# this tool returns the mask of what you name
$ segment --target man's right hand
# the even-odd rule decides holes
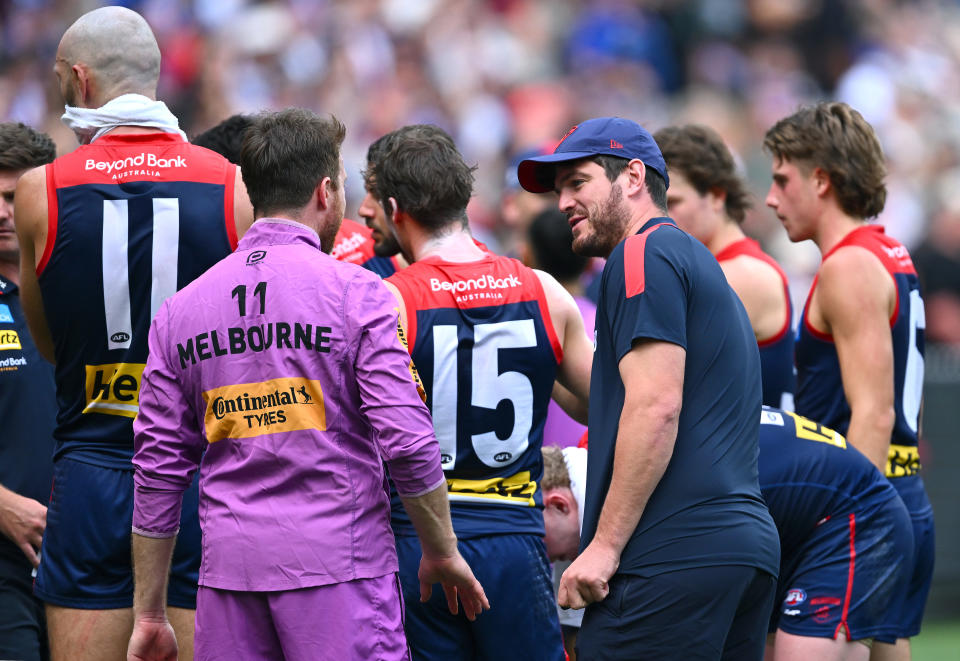
[[[0,531],[18,546],[34,567],[39,565],[38,549],[40,549],[43,534],[46,522],[47,507],[37,501],[20,495],[7,489],[0,487]]]
[[[433,584],[440,583],[445,593],[450,613],[458,614],[458,596],[463,605],[464,614],[471,622],[485,609],[489,609],[490,605],[482,587],[475,577],[469,566],[457,550],[453,556],[433,557],[423,553],[418,574],[421,591],[421,601],[425,602],[431,598]]]

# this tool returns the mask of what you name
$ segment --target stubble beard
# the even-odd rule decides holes
[[[586,236],[575,238],[572,246],[573,252],[581,256],[606,258],[623,238],[625,230],[629,223],[629,211],[624,207],[622,189],[619,184],[613,184],[607,199],[600,205],[590,212],[585,220],[591,231]]]

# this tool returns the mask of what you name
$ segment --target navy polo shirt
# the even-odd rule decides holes
[[[19,494],[36,500],[46,505],[50,497],[52,476],[53,434],[57,412],[53,368],[39,353],[31,338],[21,306],[17,286],[0,275],[0,484]],[[29,567],[29,563],[21,550],[5,536],[0,533],[0,567],[13,565]]]
[[[704,245],[677,227],[670,218],[654,218],[613,250],[604,268],[596,320],[596,343],[590,394],[588,465],[582,539],[583,548],[592,541],[610,481],[625,390],[618,368],[620,360],[638,341],[659,339],[686,349],[682,405],[674,453],[622,554],[618,573],[646,576],[683,569],[724,565],[747,565],[778,575],[779,536],[762,498],[758,482],[758,435],[761,404],[761,380],[758,347],[746,313],[736,293],[729,287],[717,261]]]

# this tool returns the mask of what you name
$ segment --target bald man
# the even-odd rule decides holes
[[[23,306],[39,351],[54,363],[59,412],[55,434],[54,481],[35,592],[46,604],[52,659],[123,659],[134,621],[130,540],[133,502],[132,422],[138,411],[140,379],[147,357],[147,333],[151,319],[163,301],[232,251],[252,220],[252,212],[238,168],[216,154],[188,143],[169,109],[155,98],[161,53],[149,25],[137,13],[121,7],[106,7],[84,14],[66,31],[59,46],[54,68],[66,106],[63,120],[82,142],[79,149],[23,176],[16,190],[15,221],[22,250],[21,283]],[[169,616],[178,635],[181,659],[192,658],[193,615],[199,560],[196,485],[186,493],[168,589]]]

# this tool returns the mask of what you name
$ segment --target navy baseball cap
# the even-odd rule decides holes
[[[612,117],[605,117],[586,120],[570,129],[558,145],[552,154],[530,157],[520,162],[517,171],[520,184],[525,190],[536,193],[554,191],[554,179],[557,164],[598,155],[610,155],[631,160],[638,159],[661,174],[669,186],[666,164],[659,147],[649,132],[637,123],[627,119]]]

